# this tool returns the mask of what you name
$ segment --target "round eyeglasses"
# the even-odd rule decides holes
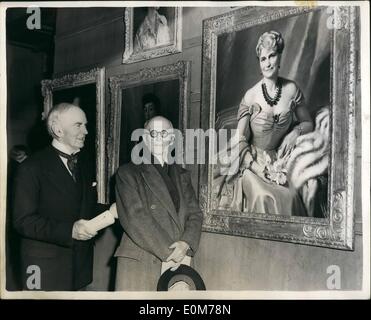
[[[166,138],[169,134],[170,133],[166,130],[159,131],[153,130],[152,131],[151,129],[150,134],[152,138],[158,138],[156,137],[161,136],[162,138]]]

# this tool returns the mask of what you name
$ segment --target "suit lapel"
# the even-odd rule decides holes
[[[81,203],[80,214],[80,218],[89,218],[85,215],[89,212],[87,212],[88,200],[88,183],[87,178],[88,180],[86,169],[85,171],[86,167],[85,166],[80,164],[79,167],[80,174],[79,176],[81,187]]]
[[[166,185],[161,176],[154,166],[151,163],[146,165],[140,165],[143,169],[141,173],[146,183],[152,192],[154,194],[167,210],[170,215],[178,227],[181,228],[180,220],[175,208],[174,204],[168,191]]]
[[[76,185],[72,177],[56,152],[50,147],[49,153],[44,165],[45,171],[49,177],[51,182],[59,189],[61,193],[70,197],[73,192],[70,191],[76,191]]]

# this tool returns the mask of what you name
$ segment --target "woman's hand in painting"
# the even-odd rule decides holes
[[[298,130],[295,129],[286,135],[277,152],[277,157],[280,158],[284,158],[288,156],[291,152],[295,146],[297,139],[300,135],[298,131]]]

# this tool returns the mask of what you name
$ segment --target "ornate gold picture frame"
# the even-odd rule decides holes
[[[182,52],[182,7],[138,7],[136,8],[125,8],[125,50],[123,56],[123,63],[126,64]]]
[[[203,227],[205,231],[241,236],[282,241],[347,250],[354,250],[354,221],[353,202],[355,147],[355,116],[357,100],[356,81],[357,63],[356,52],[358,44],[356,35],[359,16],[356,7],[281,7],[277,8],[261,7],[241,8],[219,16],[204,20],[203,27],[203,57],[201,125],[203,129],[232,128],[237,122],[237,113],[238,105],[247,89],[239,83],[249,83],[251,77],[257,79],[259,75],[259,62],[256,57],[255,49],[258,37],[264,32],[272,30],[281,31],[285,40],[285,50],[282,54],[282,62],[286,61],[286,65],[281,66],[281,72],[288,78],[292,78],[309,92],[309,104],[314,101],[327,101],[330,112],[329,118],[330,142],[326,212],[322,217],[290,215],[240,211],[219,208],[215,203],[214,183],[215,165],[210,163],[212,153],[210,145],[207,165],[200,165],[199,195],[201,206],[205,216]],[[312,75],[313,66],[306,66],[310,50],[325,50],[327,47],[330,54],[318,66],[316,75]],[[305,36],[310,45],[303,49],[303,56],[299,59],[293,54]],[[327,85],[320,85],[314,81],[312,88],[305,87],[311,75],[319,79],[328,77]],[[298,70],[310,70],[299,75],[291,71],[294,64]],[[284,58],[285,52],[292,54],[290,59]],[[326,33],[328,38],[323,38]]]

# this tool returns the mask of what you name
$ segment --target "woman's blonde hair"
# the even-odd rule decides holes
[[[281,54],[284,48],[284,40],[280,32],[275,31],[271,30],[273,31],[266,32],[261,35],[258,41],[256,48],[256,54],[259,59],[262,47],[266,48],[267,49],[274,49],[280,54]]]

